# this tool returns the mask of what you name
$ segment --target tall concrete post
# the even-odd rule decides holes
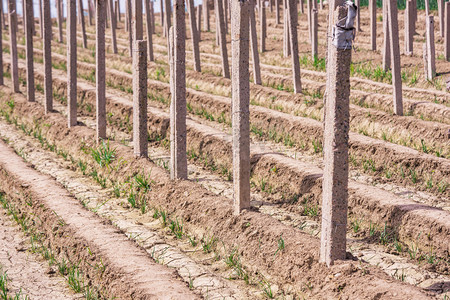
[[[165,0],[164,5],[164,14],[165,12],[164,21],[164,32],[167,34],[165,35],[168,39],[168,31],[171,26],[171,0]]]
[[[233,154],[233,184],[234,214],[239,215],[242,210],[250,208],[250,133],[249,110],[250,95],[249,76],[249,9],[253,9],[249,4],[249,0],[231,0],[232,11],[231,16],[232,66],[232,130],[233,146],[232,150]]]
[[[393,89],[394,111],[395,115],[403,115],[403,103],[402,92],[401,69],[400,53],[399,38],[398,19],[398,15],[397,0],[388,0],[388,8],[390,40],[391,50],[391,56],[392,78]]]
[[[226,35],[224,21],[223,7],[220,2],[222,0],[216,0],[215,4],[217,7],[218,16],[217,17],[219,21],[219,35],[220,45],[222,60],[222,65],[223,77],[228,78],[230,78],[230,74],[228,58],[226,42]]]
[[[311,43],[312,39],[311,16],[312,5],[311,5],[312,0],[307,0],[307,15],[308,31],[309,43]]]
[[[28,101],[32,102],[35,101],[35,91],[34,74],[33,51],[33,26],[30,25],[34,22],[32,10],[33,10],[33,0],[26,0],[25,7],[25,18],[26,40],[26,61],[27,67],[26,71],[27,81],[27,93]]]
[[[376,17],[376,11],[377,9],[376,4],[376,0],[369,0],[369,9],[370,17],[371,37],[371,50],[374,51],[376,50],[376,34],[377,30],[376,29],[377,22]],[[390,0],[386,0],[388,1]]]
[[[279,1],[281,0],[275,0],[275,10],[276,24],[280,24],[280,5]]]
[[[165,25],[164,20],[164,7],[163,0],[160,0],[160,22],[162,27],[166,26]]]
[[[322,223],[320,257],[320,261],[325,263],[329,266],[333,264],[335,260],[342,260],[346,258],[346,240],[348,197],[348,160],[349,118],[350,76],[351,54],[352,49],[338,49],[328,36],[329,57],[327,68],[327,98],[325,104],[324,147],[324,165],[322,205]],[[329,19],[334,20],[333,25],[345,19],[347,15],[347,7],[336,4],[336,9],[332,9],[337,1],[331,0],[329,12]]]
[[[312,13],[312,43],[311,41],[312,48],[311,46],[312,54],[311,52],[313,61],[318,55],[318,10],[315,8],[313,8]]]
[[[129,49],[130,57],[132,57],[132,47],[133,43],[132,16],[132,6],[131,1],[133,0],[126,0],[127,6],[126,5],[127,11],[127,16],[126,18],[128,30],[129,44]]]
[[[261,0],[260,3],[261,3],[260,12],[260,33],[261,31],[260,40],[261,41],[260,48],[261,48],[260,51],[265,53],[266,49],[266,8],[263,0]]]
[[[117,43],[116,36],[116,18],[114,12],[113,0],[108,0],[109,2],[109,8],[111,17],[110,19],[111,37],[113,49],[113,53],[116,54],[118,53]],[[142,13],[142,8],[141,10],[141,15]]]
[[[147,37],[147,41],[148,55],[149,61],[154,61],[153,44],[152,36],[154,28],[153,27],[152,21],[153,17],[151,7],[151,0],[144,0],[146,13],[146,19]]]
[[[450,61],[450,2],[446,2],[445,5],[445,38],[444,42],[445,50],[445,59],[448,61]]]
[[[444,37],[444,4],[445,6],[444,0],[437,0],[438,8],[439,23],[440,35],[442,37]]]
[[[411,0],[407,0],[406,2],[405,17],[405,48],[405,54],[408,55],[412,56],[413,54],[413,46],[414,24],[413,3],[413,1]]]
[[[67,88],[68,121],[68,127],[77,126],[77,43],[76,38],[77,34],[76,19],[76,0],[68,0],[67,7],[67,22],[66,27],[67,49],[67,73],[68,77]],[[79,3],[82,1],[78,1]]]
[[[43,0],[43,6],[44,28],[44,48],[43,46],[44,54],[44,74],[45,72],[44,81],[45,107],[45,113],[47,114],[53,110],[52,77],[52,68],[51,51],[52,29],[50,10],[50,0]]]
[[[57,15],[58,33],[59,33],[58,37],[58,41],[59,43],[63,43],[63,38],[62,23],[62,19],[61,4],[61,0],[56,0],[56,2],[55,2],[57,10],[56,9]]]
[[[102,139],[106,139],[106,81],[105,77],[106,72],[105,59],[105,37],[106,15],[106,8],[107,4],[105,0],[96,0],[95,27],[96,25],[96,91],[97,95],[96,102],[96,136],[98,143]]]
[[[254,83],[260,85],[262,84],[260,68],[260,64],[258,48],[257,33],[256,26],[255,5],[255,0],[249,0],[249,20],[250,34],[251,48],[253,67],[253,71]]]
[[[424,0],[425,8],[426,16],[429,16],[430,11],[429,4],[429,0]]]
[[[143,19],[142,12],[143,14],[142,0],[133,0],[132,3],[132,23],[133,37],[133,41],[135,41],[142,40],[143,36]]]
[[[83,48],[87,49],[87,38],[86,33],[85,22],[83,6],[83,2],[82,0],[78,0],[78,4],[80,16],[82,32],[83,42]],[[67,27],[67,24],[66,25]]]
[[[436,73],[435,58],[435,49],[434,28],[434,17],[430,14],[426,19],[426,33],[427,37],[426,40],[427,62],[427,80],[431,80],[435,77]]]
[[[202,10],[202,6],[201,4],[197,6],[197,11],[196,9],[197,14],[196,18],[197,24],[197,30],[199,43],[201,40],[201,22]]]
[[[192,44],[192,48],[194,56],[194,70],[198,72],[201,72],[200,58],[199,45],[198,35],[195,17],[195,13],[194,0],[187,0],[189,17],[190,23],[190,27]]]
[[[88,9],[88,14],[89,26],[93,26],[93,9],[92,5],[91,0],[89,0],[87,1]]]
[[[218,17],[219,13],[218,12],[218,6],[219,5],[215,4],[219,2],[216,0],[214,2],[214,11],[216,27],[215,26],[216,45],[219,46],[220,44],[220,20]]]
[[[13,91],[18,94],[19,90],[19,83],[18,62],[17,39],[17,19],[16,4],[16,0],[8,0],[9,8],[9,22],[8,27],[9,25],[10,44],[11,66],[11,76],[13,87]]]
[[[147,60],[146,41],[142,40],[135,40],[133,48],[133,133],[134,155],[140,157],[148,157],[148,142],[147,119]]]
[[[383,9],[382,13],[383,19],[383,31],[384,37],[383,41],[382,58],[382,67],[385,72],[386,72],[390,69],[391,63],[391,57],[390,40],[389,23],[388,2],[389,0],[383,0]]]
[[[185,48],[185,35],[186,31],[185,16],[185,9],[184,0],[175,0],[174,23],[174,27],[173,56],[173,72],[171,75],[173,84],[170,121],[171,133],[170,137],[171,149],[171,179],[187,179],[186,134],[186,97]]]
[[[114,3],[114,8],[116,20],[115,25],[116,23],[116,30],[117,28],[117,24],[120,23],[121,20],[120,11],[119,1],[117,0],[115,0]]]
[[[284,28],[283,34],[284,32],[283,39],[283,56],[285,57],[289,57],[290,55],[291,47],[290,49],[290,44],[289,25],[289,11],[287,7],[287,1],[289,0],[283,0],[283,12],[284,24],[283,28]]]
[[[203,12],[204,16],[203,21],[204,19],[204,25],[205,31],[209,32],[210,30],[210,19],[209,4],[208,0],[203,0]]]
[[[357,9],[356,22],[356,27],[355,25],[356,31],[360,32],[361,31],[361,27],[360,12],[360,0],[355,0],[355,5],[359,8]]]
[[[130,32],[129,23],[130,20],[129,15],[129,11],[131,11],[131,0],[125,0],[125,13],[124,24],[125,30],[126,32]],[[132,45],[130,45],[130,50],[132,47]]]
[[[289,33],[291,50],[292,64],[293,77],[294,93],[301,93],[302,89],[301,85],[300,72],[300,67],[298,49],[298,43],[297,26],[298,22],[297,5],[297,0],[288,0],[289,10]],[[290,13],[294,11],[296,13]]]
[[[223,0],[222,2],[224,15],[225,33],[226,34],[228,34],[228,14],[229,16],[228,11],[228,2],[227,0]]]
[[[43,37],[43,9],[42,0],[39,0],[39,15],[40,35],[42,39]]]
[[[156,32],[155,22],[156,24],[155,19],[154,6],[154,2],[152,1],[150,1],[150,11],[152,27],[152,33],[155,34]]]

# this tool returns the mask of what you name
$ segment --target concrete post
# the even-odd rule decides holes
[[[427,80],[431,80],[435,77],[436,73],[435,58],[435,50],[434,29],[434,17],[430,15],[426,19],[426,31],[427,37],[426,41],[427,53]]]
[[[231,0],[232,9],[231,18],[232,64],[232,130],[233,146],[232,150],[233,154],[233,184],[234,214],[239,215],[242,210],[250,208],[250,140],[249,107],[250,97],[249,74],[249,9],[253,9],[249,4],[249,0]]]
[[[199,43],[201,40],[201,18],[202,10],[202,6],[201,4],[197,6],[197,14],[196,18],[197,24],[197,31]]]
[[[280,24],[280,6],[279,1],[281,0],[275,0],[275,10],[276,20],[276,24]],[[254,8],[249,8],[252,9]]]
[[[51,51],[52,29],[50,10],[50,0],[43,0],[43,6],[44,28],[44,48],[43,46],[44,54],[44,74],[45,72],[44,81],[45,107],[45,113],[47,114],[53,110],[52,79],[52,74]]]
[[[164,19],[165,23],[165,31],[166,35],[165,35],[168,39],[168,31],[171,26],[171,0],[165,0],[164,6],[165,12],[164,10],[165,15]]]
[[[225,34],[228,34],[228,3],[229,0],[222,0],[223,9],[224,15]]]
[[[355,25],[356,31],[360,32],[361,31],[361,27],[360,12],[361,11],[360,4],[360,0],[355,0],[355,5],[356,5],[358,9],[357,8],[357,13],[355,21]]]
[[[142,4],[142,0],[133,0],[132,3],[132,10],[133,8],[132,15],[132,23],[133,37],[133,41],[143,40],[143,19],[142,15],[143,11]]]
[[[133,48],[133,133],[134,155],[140,157],[148,157],[148,142],[147,119],[147,60],[146,41],[142,40],[135,40]],[[146,4],[147,8],[148,4]]]
[[[56,4],[57,11],[57,15],[58,33],[59,33],[58,40],[59,43],[63,43],[63,39],[62,24],[62,19],[61,4],[61,0],[56,0],[55,4]]]
[[[203,2],[204,24],[205,31],[209,32],[210,30],[210,19],[209,4],[208,0],[203,0]]]
[[[314,8],[312,11],[312,56],[313,61],[318,55],[318,10]]]
[[[445,5],[445,39],[444,43],[445,47],[445,59],[448,61],[450,61],[450,2],[446,2]]]
[[[33,4],[32,0],[26,0],[25,9],[25,18],[26,40],[26,51],[27,75],[26,73],[27,79],[27,93],[28,101],[32,102],[35,101],[35,91],[34,74],[33,51],[33,28],[31,25],[32,22],[34,22],[32,10],[33,10]]]
[[[382,67],[385,72],[389,70],[391,65],[391,56],[390,41],[389,22],[388,5],[388,1],[391,1],[389,0],[384,0],[383,3],[383,8],[382,12],[383,20],[383,31],[384,37],[383,41],[382,58]]]
[[[297,26],[298,22],[297,5],[297,0],[288,0],[289,10],[289,33],[291,50],[292,64],[293,77],[294,91],[295,94],[301,93],[302,89],[301,87],[300,70],[298,48],[298,43]],[[294,11],[296,13],[290,13]]]
[[[346,259],[346,240],[348,197],[348,151],[349,117],[350,76],[351,50],[336,49],[329,37],[328,42],[329,54],[327,69],[328,90],[325,104],[324,149],[324,166],[322,212],[322,223],[320,257],[320,261],[325,263],[329,266],[333,264],[335,260]],[[343,6],[336,6],[336,10],[332,9],[334,1],[332,0],[329,11],[330,17],[336,23],[347,16],[347,8]]]
[[[320,10],[323,10],[324,8],[324,2],[323,4],[324,0],[320,0]],[[358,7],[358,12],[359,10],[359,5]]]
[[[389,30],[390,34],[391,56],[392,78],[393,89],[394,109],[394,113],[397,115],[403,115],[403,103],[402,92],[401,69],[400,53],[399,38],[398,19],[398,15],[397,0],[388,0]]]
[[[66,27],[67,49],[67,72],[68,76],[67,93],[68,117],[68,127],[77,126],[77,48],[76,33],[77,29],[76,24],[76,0],[68,0],[67,7],[67,22]],[[77,2],[80,3],[80,0]],[[81,12],[81,6],[80,9]]]
[[[39,11],[40,33],[41,38],[43,38],[43,9],[42,0],[39,0]]]
[[[156,33],[155,24],[155,19],[154,6],[154,2],[152,1],[150,1],[150,11],[152,27],[152,33],[154,34]]]
[[[256,6],[255,0],[249,0],[249,20],[250,34],[251,48],[253,67],[253,71],[254,83],[260,85],[262,84],[260,68],[259,54],[258,50],[257,33],[256,27],[255,4]]]
[[[26,27],[25,29],[26,24],[25,7],[25,0],[20,1],[22,2],[22,21],[24,32],[24,36],[26,33]]]
[[[132,45],[133,41],[132,22],[132,9],[131,0],[126,0],[127,6],[127,18],[126,18],[128,30],[129,43],[129,47],[130,57],[132,57]]]
[[[219,21],[219,33],[220,45],[222,60],[222,65],[223,77],[228,78],[230,78],[230,74],[228,58],[226,42],[226,38],[223,11],[223,7],[220,3],[221,0],[216,0],[215,5],[216,3],[218,15],[217,17]]]
[[[171,75],[173,84],[170,121],[171,133],[171,179],[187,179],[186,133],[186,88],[185,59],[185,35],[186,31],[185,16],[185,9],[184,0],[175,0],[174,22],[173,53],[173,72]]]
[[[261,4],[260,11],[260,33],[261,31],[260,39],[261,45],[260,43],[261,52],[265,52],[266,50],[266,40],[265,42],[266,36],[266,8],[263,0],[261,0],[260,3]]]
[[[374,51],[376,50],[376,31],[377,33],[376,26],[377,21],[376,18],[376,11],[377,9],[376,4],[376,0],[369,0],[369,9],[370,17],[371,37],[371,50]],[[388,1],[390,0],[386,0]]]
[[[164,20],[164,9],[163,0],[160,0],[160,22],[162,27],[166,26],[165,25]]]
[[[88,9],[88,14],[89,26],[93,26],[93,10],[91,0],[89,0],[87,1]]]
[[[195,14],[194,0],[187,0],[189,17],[190,23],[190,27],[192,44],[192,48],[194,56],[194,70],[201,73],[200,58],[199,45],[198,34],[196,25]]]
[[[405,48],[405,54],[408,55],[412,56],[413,54],[413,46],[414,24],[413,3],[413,1],[411,0],[407,0],[406,2],[405,17]]]
[[[106,84],[105,75],[106,71],[105,60],[105,41],[106,9],[107,3],[103,0],[96,0],[96,18],[95,22],[96,28],[96,91],[97,95],[96,102],[96,116],[97,126],[96,130],[97,136],[96,136],[98,143],[102,139],[106,139]]]
[[[290,50],[291,52],[290,45],[289,26],[289,11],[287,8],[287,1],[289,0],[283,0],[283,7],[284,29],[283,34],[284,32],[283,39],[283,56],[285,57],[289,57],[290,55]]]
[[[152,22],[153,16],[151,12],[151,0],[144,0],[146,13],[146,17],[147,35],[147,41],[148,55],[149,61],[154,61],[153,46],[152,38],[153,30]]]
[[[312,0],[307,0],[307,13],[308,31],[309,42],[310,44],[312,40],[312,36],[311,15],[312,5],[311,5]]]
[[[82,0],[78,0],[78,4],[80,16],[82,30],[83,42],[83,48],[87,49],[87,39],[85,26],[85,22],[83,6],[83,2]],[[68,11],[69,13],[69,8]],[[66,25],[67,27],[67,24]],[[66,34],[67,36],[67,33]]]
[[[13,91],[18,94],[19,90],[19,84],[18,63],[17,40],[17,27],[16,25],[17,21],[16,4],[16,0],[9,0],[8,5],[9,3],[9,21],[8,28],[9,26],[10,44],[11,66],[11,76],[13,87]]]
[[[109,2],[110,20],[111,36],[113,49],[113,53],[116,54],[118,53],[117,43],[116,36],[116,18],[114,12],[113,0],[108,0]],[[142,13],[142,8],[141,10],[141,15]]]
[[[426,16],[429,16],[429,0],[424,0],[425,8]]]
[[[437,0],[438,8],[439,21],[440,35],[442,37],[444,37],[444,4],[444,0]]]
[[[115,23],[116,27],[115,27],[117,30],[117,24],[120,23],[120,13],[119,0],[115,0],[114,3],[114,16],[116,17],[116,21]]]
[[[131,7],[130,0],[125,0],[125,14],[124,23],[125,31],[128,32],[130,31],[129,20],[129,7]],[[130,50],[132,48],[131,44],[130,46]]]
[[[216,45],[219,46],[220,44],[220,19],[218,18],[219,12],[218,14],[218,9],[217,0],[214,0],[214,11],[216,27],[215,26]]]

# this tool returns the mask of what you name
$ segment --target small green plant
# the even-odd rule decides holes
[[[355,220],[351,222],[351,225],[354,232],[355,233],[359,232],[360,228],[360,222],[361,224],[360,220],[356,219]]]
[[[132,191],[131,191],[127,199],[131,206],[131,207],[136,208],[137,204],[136,206],[137,202],[136,199],[137,195]]]
[[[110,147],[109,140],[107,142],[103,141],[102,142],[97,149],[91,149],[91,154],[95,161],[102,167],[108,167],[116,158],[116,149]]]
[[[181,239],[183,235],[183,226],[177,219],[174,221],[172,220],[169,225],[169,228],[173,234],[174,234],[176,238]]]
[[[259,284],[260,286],[264,295],[269,299],[273,299],[274,298],[274,294],[272,290],[271,285],[267,280],[264,279],[259,282]]]
[[[203,237],[201,240],[202,248],[204,253],[210,253],[213,249],[215,246],[217,242],[217,240],[213,235],[208,238],[209,237]]]
[[[168,217],[167,212],[161,209],[160,211],[159,209],[159,213],[161,217],[161,222],[164,228],[165,227],[167,226]]]
[[[137,189],[144,192],[145,193],[151,190],[150,182],[151,184],[150,175],[148,178],[144,175],[139,173],[140,174],[135,175],[134,179],[135,179]]]
[[[369,224],[369,236],[374,236],[374,235],[376,231],[376,225],[371,222]]]

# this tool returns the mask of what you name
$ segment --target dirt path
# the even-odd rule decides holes
[[[12,296],[20,292],[23,296],[27,296],[31,299],[80,299],[84,298],[81,294],[76,294],[69,289],[64,279],[55,272],[55,270],[49,267],[48,263],[37,255],[30,252],[31,246],[29,238],[24,236],[17,224],[13,223],[11,216],[7,216],[3,207],[0,211],[0,264],[2,272],[6,272],[8,279],[8,293]]]
[[[106,224],[92,213],[86,210],[63,189],[49,177],[41,174],[30,167],[7,146],[0,141],[0,164],[3,171],[13,178],[17,184],[21,181],[21,186],[31,197],[33,204],[39,203],[39,207],[44,207],[48,215],[41,211],[40,218],[48,222],[52,215],[58,217],[59,231],[66,231],[54,241],[59,247],[70,247],[70,241],[76,245],[85,244],[82,248],[88,250],[88,258],[95,253],[101,264],[105,266],[102,270],[102,278],[97,280],[109,281],[110,286],[105,286],[115,297],[122,298],[134,297],[143,299],[144,295],[161,299],[195,299],[199,298],[168,269],[154,263],[148,255],[110,225]],[[95,265],[92,261],[88,262],[84,250],[83,253],[75,254],[85,258],[78,265],[85,263]],[[52,225],[50,230],[55,230]],[[4,191],[11,195],[10,191]]]

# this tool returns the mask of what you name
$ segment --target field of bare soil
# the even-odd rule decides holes
[[[322,206],[323,150],[323,101],[327,75],[325,66],[327,10],[319,10],[319,55],[311,58],[306,14],[299,14],[298,30],[302,93],[293,93],[291,58],[283,57],[283,24],[276,24],[275,13],[267,10],[266,52],[260,53],[262,85],[254,84],[251,70],[250,109],[251,209],[233,216],[231,101],[231,80],[222,77],[222,56],[216,41],[215,15],[211,9],[211,31],[201,31],[200,53],[202,72],[195,72],[190,30],[187,25],[186,80],[188,180],[171,180],[169,174],[170,146],[170,72],[166,39],[157,13],[153,42],[155,61],[148,63],[148,159],[133,156],[133,82],[128,33],[123,22],[117,24],[118,54],[113,54],[109,28],[106,32],[106,84],[107,140],[96,143],[96,79],[95,26],[87,26],[87,48],[83,48],[81,27],[78,28],[77,89],[78,125],[69,129],[67,125],[67,49],[65,28],[62,43],[57,42],[57,23],[53,23],[52,60],[53,111],[45,115],[43,41],[38,32],[33,41],[36,102],[26,101],[26,53],[24,28],[19,17],[18,44],[20,93],[13,93],[11,78],[10,35],[2,30],[4,86],[0,87],[0,288],[19,299],[181,299],[450,299],[450,94],[445,88],[450,72],[450,62],[444,60],[444,39],[436,32],[436,78],[430,81],[425,79],[422,48],[425,38],[425,12],[419,10],[413,56],[404,55],[404,10],[399,11],[401,62],[405,116],[393,115],[392,74],[382,70],[383,19],[377,18],[377,51],[370,50],[369,12],[364,6],[352,56],[351,75],[349,153],[350,167],[347,236],[347,258],[329,267],[319,261]],[[227,34],[227,47],[231,54],[231,35]],[[436,30],[440,27],[436,11],[431,11],[435,16]]]

